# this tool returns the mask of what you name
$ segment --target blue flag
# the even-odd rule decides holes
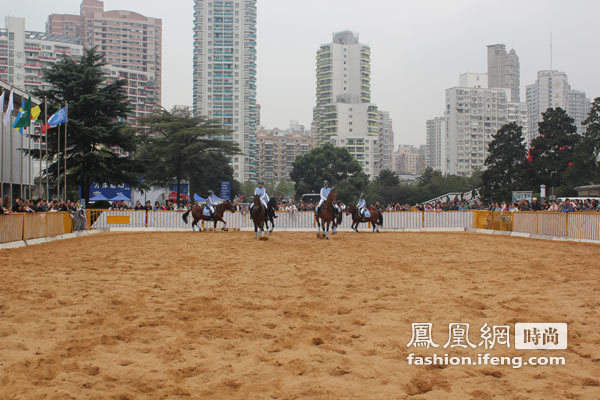
[[[66,112],[65,108],[62,108],[54,114],[48,119],[48,126],[53,127],[55,127],[61,124],[65,124],[67,121]]]

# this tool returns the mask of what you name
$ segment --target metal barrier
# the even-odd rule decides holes
[[[87,210],[88,214],[88,220],[91,228],[97,229],[100,228],[119,227],[124,228],[126,227],[141,228],[147,227],[147,214],[146,210]]]
[[[538,224],[537,234],[546,236],[565,237],[567,236],[567,213],[542,212],[538,212],[537,216]]]
[[[12,214],[0,215],[0,243],[5,243],[15,241],[36,239],[46,237],[56,236],[69,233],[73,231],[70,215],[68,212],[50,212],[46,213],[34,213]]]
[[[0,217],[0,243],[5,243],[22,240],[23,238],[24,214],[2,214]]]
[[[384,212],[383,216],[384,222],[383,229],[476,228],[517,232],[549,236],[588,240],[600,240],[600,213],[590,212],[565,213],[557,212],[504,212],[473,210],[475,211],[447,211],[443,212],[429,211],[412,211]],[[54,236],[73,232],[72,221],[68,212],[50,212],[0,215],[0,243]],[[93,210],[87,210],[88,229],[119,227],[144,228],[190,229],[192,220],[191,215],[186,224],[182,218],[183,211]],[[275,222],[277,230],[311,230],[316,228],[314,211],[302,211],[294,212],[280,211]],[[225,212],[224,217],[228,230],[253,229],[253,224],[248,213],[234,212]],[[352,222],[351,216],[344,214],[340,229],[349,229]],[[214,223],[205,221],[200,224],[204,228],[212,228]],[[369,225],[361,224],[360,229],[371,229]],[[217,229],[223,228],[223,224],[218,223]]]
[[[471,212],[467,211],[448,211],[444,212],[434,211],[423,211],[423,228],[469,228],[473,226],[473,216]]]
[[[505,231],[513,231],[513,212],[505,211],[491,211],[475,210],[470,212],[473,214],[473,228]]]
[[[567,235],[569,238],[600,241],[600,213],[582,212],[584,213],[572,213],[568,214],[568,218]]]
[[[537,234],[537,212],[519,212],[517,213],[513,213],[513,231],[515,232],[526,233]]]

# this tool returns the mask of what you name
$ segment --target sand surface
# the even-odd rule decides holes
[[[318,241],[312,233],[274,233],[268,242],[257,242],[249,232],[191,233],[113,233],[54,242],[25,248],[0,251],[0,399],[394,399],[600,399],[600,246],[463,233],[340,233],[328,241]],[[566,356],[566,366],[474,366],[420,367],[408,365],[407,354],[430,354],[434,351],[408,348],[412,322],[433,322],[433,340],[441,345],[438,354],[475,355],[483,350],[441,349],[448,337],[448,322],[471,323],[470,341],[478,343],[480,326],[535,322],[568,322],[570,343],[565,351],[529,351],[501,348],[489,351],[495,356]]]

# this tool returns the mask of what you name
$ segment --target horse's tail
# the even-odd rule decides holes
[[[182,216],[183,220],[185,223],[186,225],[188,222],[188,216],[190,212],[189,208]]]
[[[382,212],[378,212],[379,216],[378,219],[380,227],[381,226],[383,226],[383,214]]]

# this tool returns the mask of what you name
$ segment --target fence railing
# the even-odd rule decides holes
[[[4,214],[0,215],[0,243],[5,243],[23,240],[28,240],[46,237],[52,237],[73,232],[73,226],[71,217],[69,212],[51,212],[47,213],[36,213]]]
[[[474,211],[401,211],[384,213],[383,229],[392,230],[416,229],[457,228],[475,228],[526,233],[536,235],[588,240],[600,240],[600,213],[590,212],[565,213],[555,212],[513,212],[472,210]],[[48,213],[14,214],[0,215],[0,243],[54,236],[73,232],[73,224],[69,212],[52,212]],[[182,217],[183,211],[92,210],[87,210],[87,229],[112,228],[150,228],[173,229],[191,229],[192,215],[185,224]],[[314,213],[310,211],[286,212],[277,212],[276,230],[307,230],[316,228]],[[254,228],[248,213],[226,212],[224,218],[230,230],[247,229]],[[344,215],[340,229],[349,229],[352,222],[350,216]],[[213,222],[204,222],[200,224],[204,228],[213,228]],[[363,224],[359,228],[364,230],[371,227]],[[224,225],[219,222],[216,229],[221,229]]]

